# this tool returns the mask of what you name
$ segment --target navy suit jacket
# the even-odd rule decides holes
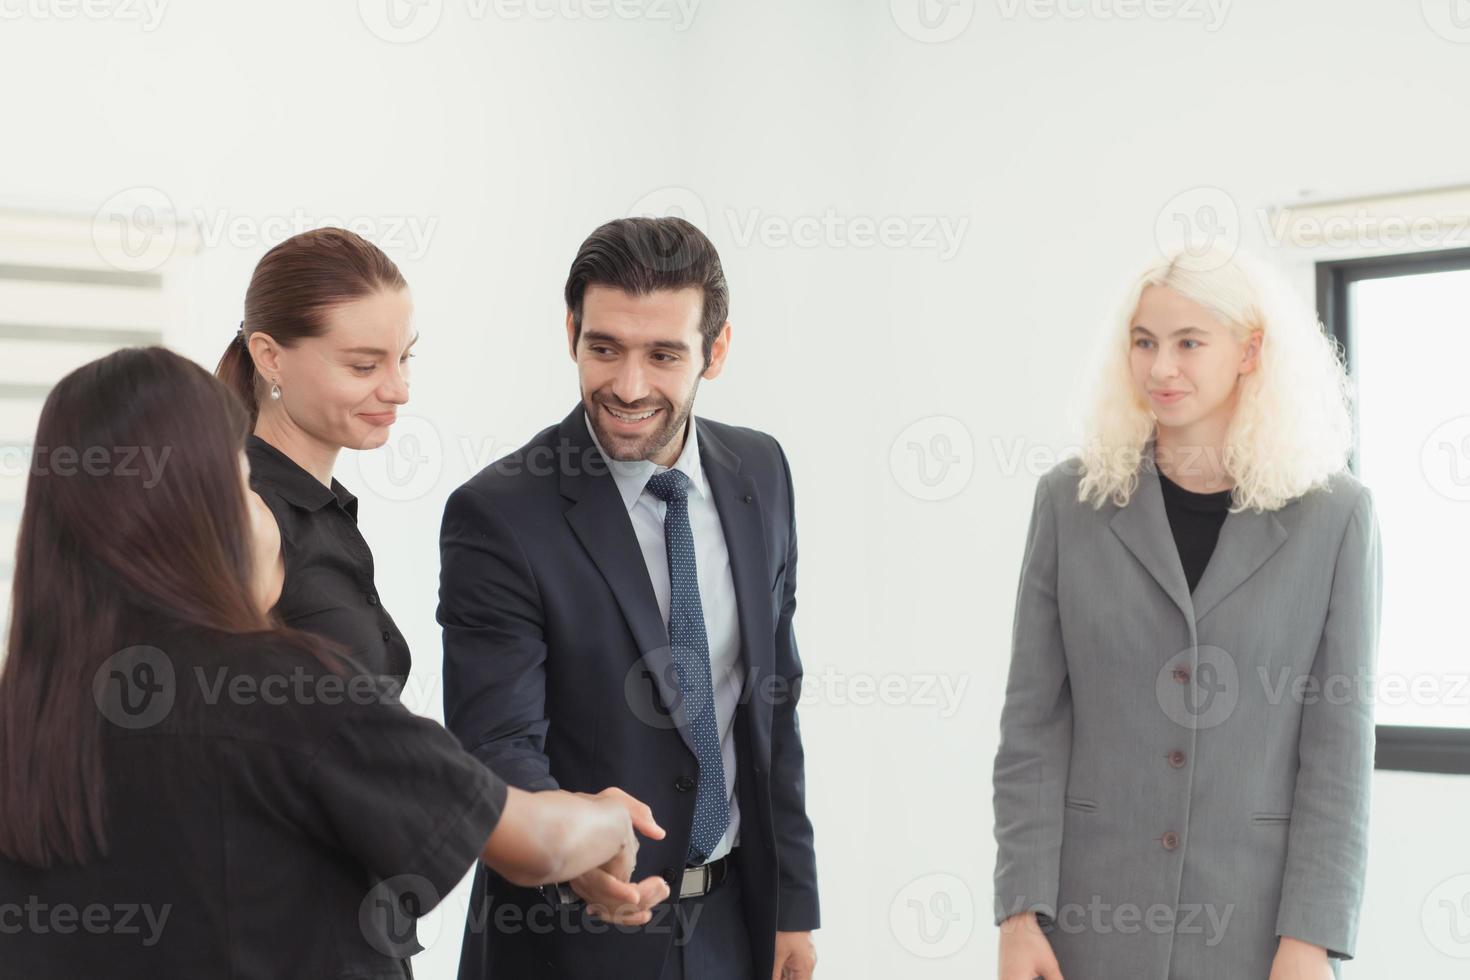
[[[663,841],[642,840],[634,880],[659,873],[669,880],[682,873],[692,828],[698,760],[682,716],[668,635],[629,515],[578,405],[563,421],[477,474],[450,496],[442,522],[439,621],[443,628],[445,723],[467,749],[514,787],[593,792],[615,785],[648,804],[667,835]],[[736,591],[745,687],[735,718],[740,841],[737,849],[757,977],[771,976],[776,931],[807,931],[819,926],[813,832],[804,805],[804,758],[796,710],[802,674],[794,632],[797,544],[789,466],[779,444],[767,434],[698,418],[701,459],[723,526]],[[575,910],[555,909],[539,890],[515,887],[481,864],[477,869],[460,966],[460,980],[530,980],[541,977],[657,979],[673,940],[673,907],[664,902],[643,927],[613,927]]]

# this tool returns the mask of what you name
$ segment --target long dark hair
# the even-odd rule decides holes
[[[121,350],[78,368],[53,387],[41,411],[16,548],[8,652],[0,678],[0,856],[38,867],[83,863],[107,851],[102,715],[93,696],[93,677],[122,641],[163,620],[230,633],[277,632],[253,599],[251,543],[240,461],[249,423],[244,409],[222,384],[195,363],[158,346]],[[280,631],[290,640],[318,652],[300,633]]]
[[[325,313],[331,307],[381,291],[406,288],[406,281],[393,261],[375,245],[351,231],[332,227],[299,233],[272,247],[258,262],[247,290],[241,331],[222,355],[214,374],[239,396],[248,411],[253,428],[264,386],[248,349],[248,337],[260,330],[285,347],[292,347],[301,339],[323,335],[326,329]]]

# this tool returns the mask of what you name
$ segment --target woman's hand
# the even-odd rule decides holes
[[[667,886],[660,877],[635,885],[628,882],[637,848],[636,832],[657,840],[665,836],[648,807],[619,790],[611,789],[592,795],[553,790],[526,792],[509,786],[504,810],[482,852],[482,859],[510,883],[526,887],[573,880],[587,874],[600,875],[610,899],[621,900],[617,903],[648,906],[667,896]],[[621,881],[603,869],[610,868],[625,876]]]
[[[1269,980],[1333,980],[1334,976],[1326,950],[1321,947],[1290,937],[1282,936],[1269,973]]]
[[[1064,980],[1056,957],[1033,912],[1026,912],[1008,918],[1001,925],[998,980],[1034,980],[1038,977],[1048,980]]]

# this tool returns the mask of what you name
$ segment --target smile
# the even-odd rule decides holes
[[[636,423],[644,421],[652,417],[657,413],[658,409],[650,410],[644,413],[636,414],[631,414],[621,413],[612,409],[604,404],[604,407],[607,412],[620,421],[627,423]]]

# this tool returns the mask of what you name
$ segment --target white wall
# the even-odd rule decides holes
[[[1183,191],[1212,186],[1242,213],[1246,244],[1264,244],[1255,210],[1310,191],[1320,195],[1431,186],[1465,179],[1470,48],[1431,30],[1436,5],[1314,1],[1175,4],[1176,16],[1120,20],[1094,4],[1078,19],[1047,15],[1047,6],[957,0],[939,31],[969,25],[945,43],[923,43],[909,3],[702,1],[684,30],[673,5],[634,19],[595,19],[567,0],[553,18],[473,13],[469,0],[445,0],[438,27],[417,43],[389,44],[368,31],[353,4],[171,2],[154,30],[125,18],[59,20],[43,0],[1,0],[0,198],[91,212],[125,188],[152,187],[203,225],[204,247],[188,269],[191,304],[171,343],[211,367],[237,325],[247,274],[285,219],[367,217],[412,282],[422,336],[408,421],[428,460],[405,491],[384,478],[385,459],[344,460],[339,476],[362,495],[362,526],[377,555],[380,589],[415,651],[421,709],[438,715],[437,524],[445,495],[472,471],[563,415],[576,398],[575,375],[562,347],[560,285],[579,239],[602,219],[674,201],[703,216],[732,282],[735,343],[728,373],[700,394],[703,414],[772,431],[793,458],[801,520],[801,639],[811,703],[802,711],[824,902],[820,977],[985,977],[992,970],[990,778],[1020,550],[1038,463],[1014,465],[1013,450],[1059,451],[1078,437],[1076,392],[1101,322]],[[1378,778],[1369,893],[1356,976],[1454,976],[1464,965],[1436,951],[1419,915],[1439,883],[1470,870],[1464,823],[1470,780],[1394,774]],[[956,459],[942,500],[928,501],[905,444],[945,435]],[[418,974],[450,977],[458,954],[458,895]],[[920,937],[909,899],[928,903],[939,889],[955,915],[946,932]],[[863,245],[851,223],[888,218],[905,246]],[[830,218],[818,248],[784,242],[805,217]],[[963,229],[955,255],[934,247],[929,222]],[[860,703],[853,681],[889,685],[887,703]],[[221,218],[236,226],[237,241],[210,242]]]

